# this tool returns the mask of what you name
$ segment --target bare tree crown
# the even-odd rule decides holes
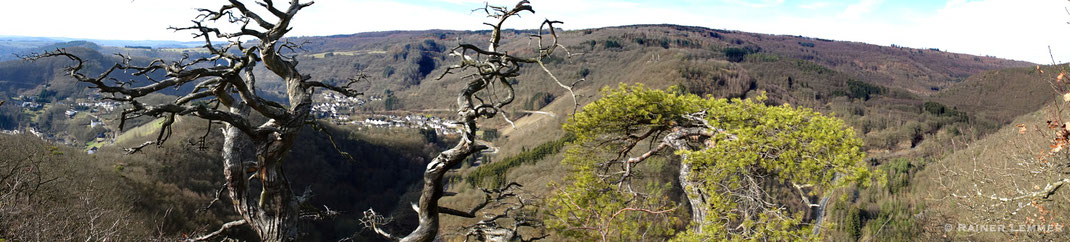
[[[120,55],[121,60],[99,75],[92,76],[82,73],[85,63],[83,59],[62,49],[29,56],[29,60],[52,57],[64,57],[76,62],[67,69],[70,76],[99,90],[108,99],[127,104],[120,117],[120,131],[129,119],[140,117],[164,118],[157,139],[127,150],[133,153],[151,144],[162,145],[169,138],[176,116],[192,116],[224,124],[224,143],[222,149],[225,185],[235,209],[244,219],[226,223],[220,230],[195,239],[206,240],[219,235],[228,228],[249,224],[264,241],[291,241],[297,238],[298,203],[306,201],[307,196],[296,196],[283,172],[282,162],[295,141],[300,130],[311,121],[312,94],[315,88],[322,88],[351,97],[363,94],[351,86],[362,80],[363,76],[354,77],[341,84],[312,80],[311,76],[300,72],[296,55],[285,56],[284,51],[294,52],[298,45],[282,39],[291,29],[290,22],[299,11],[312,5],[312,1],[290,0],[286,6],[278,6],[271,0],[259,0],[256,4],[272,16],[261,16],[239,0],[230,0],[218,9],[198,9],[199,14],[192,21],[191,26],[170,28],[176,31],[191,31],[194,37],[204,41],[203,47],[208,53],[205,57],[192,58],[188,54],[176,61],[157,59],[145,65],[136,65],[128,57]],[[284,82],[287,100],[286,104],[264,99],[258,90],[254,67],[261,65]],[[159,105],[146,104],[142,98],[150,94],[169,88],[187,87],[193,85],[192,91],[167,103]],[[116,71],[131,73],[136,79],[120,80],[111,76]],[[250,117],[251,110],[267,118],[267,122],[255,123]],[[214,25],[220,22],[238,27],[236,31],[228,32]],[[156,81],[151,75],[162,71],[166,79]],[[251,148],[256,155],[250,158],[246,153]]]
[[[171,27],[176,31],[192,31],[194,37],[204,40],[203,48],[209,52],[208,57],[192,58],[186,53],[182,59],[175,61],[156,59],[145,65],[134,65],[129,57],[120,55],[122,61],[115,64],[99,75],[93,76],[82,73],[84,62],[81,58],[63,49],[46,52],[27,57],[30,61],[48,57],[65,57],[76,63],[67,68],[69,75],[106,95],[105,99],[127,103],[129,107],[123,111],[119,121],[121,130],[128,119],[140,117],[162,117],[166,119],[155,144],[159,145],[167,140],[170,127],[176,115],[192,116],[233,125],[250,137],[264,137],[276,132],[278,128],[268,123],[253,125],[248,118],[220,109],[220,105],[229,107],[241,104],[246,105],[276,123],[304,122],[307,117],[308,98],[314,88],[324,88],[350,97],[363,95],[351,86],[362,80],[361,76],[351,78],[342,85],[311,80],[310,76],[297,71],[298,60],[293,56],[285,56],[281,54],[285,50],[293,50],[297,44],[283,40],[283,36],[291,30],[290,22],[298,11],[313,4],[309,2],[291,1],[286,9],[280,9],[270,0],[256,3],[278,18],[277,22],[269,22],[238,0],[230,0],[227,4],[217,10],[201,9],[189,27]],[[288,105],[265,99],[259,94],[253,68],[260,63],[287,82]],[[147,105],[139,98],[165,89],[181,87],[187,85],[194,85],[193,91],[167,104],[159,105]],[[223,21],[241,26],[236,32],[225,32],[208,24]],[[115,71],[130,72],[141,79],[119,80],[110,76]],[[150,75],[156,72],[164,72],[166,79],[154,80]]]
[[[432,241],[437,237],[439,229],[439,213],[465,217],[471,217],[493,200],[498,201],[512,196],[489,196],[493,192],[488,192],[487,200],[467,212],[455,209],[439,207],[439,200],[445,195],[443,177],[447,171],[472,155],[489,148],[476,140],[477,121],[482,118],[492,118],[500,114],[508,122],[512,123],[502,109],[513,102],[515,98],[515,91],[509,78],[520,76],[522,64],[537,64],[560,86],[572,93],[572,85],[565,85],[552,74],[543,63],[543,59],[550,56],[558,49],[566,49],[557,42],[557,35],[554,25],[563,22],[544,19],[537,33],[529,36],[537,41],[536,56],[530,57],[517,56],[501,49],[503,23],[511,17],[515,17],[524,12],[535,13],[528,1],[524,0],[512,8],[487,5],[474,11],[485,12],[494,22],[485,24],[492,27],[488,46],[484,48],[471,44],[462,43],[451,50],[451,56],[460,57],[459,63],[450,66],[437,78],[441,79],[447,75],[470,71],[475,73],[461,77],[468,80],[466,87],[457,96],[457,119],[462,129],[462,137],[455,146],[439,154],[428,164],[424,174],[424,182],[420,199],[413,207],[418,213],[419,223],[418,227],[403,237],[395,236],[381,229],[374,222],[382,220],[371,217],[364,220],[372,222],[365,225],[387,238],[403,241]],[[505,97],[492,100],[487,93],[493,88],[505,90]],[[512,226],[512,234],[515,235],[519,226]],[[483,226],[481,231],[489,231],[490,227]],[[509,229],[503,227],[491,226],[495,229]],[[475,234],[488,235],[477,231]],[[483,223],[491,223],[492,219]]]

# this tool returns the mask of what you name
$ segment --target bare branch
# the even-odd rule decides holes
[[[227,187],[225,183],[223,186],[219,188],[214,197],[213,200],[210,201],[206,207],[201,210],[202,211],[208,211],[216,202],[220,200],[221,199],[219,198],[223,196],[225,192]]]
[[[484,194],[484,201],[478,204],[468,211],[467,212],[445,207],[441,207],[440,209],[442,213],[468,218],[472,218],[476,217],[475,213],[486,207],[486,206],[492,202],[502,202],[504,199],[518,196],[514,192],[510,191],[511,188],[516,187],[523,187],[518,183],[512,182],[501,188],[493,189],[479,188]]]
[[[481,220],[471,225],[459,228],[464,234],[466,240],[474,238],[480,241],[530,241],[539,240],[548,236],[542,223],[541,219],[537,218],[537,208],[531,209],[527,206],[529,202],[522,193],[512,188],[521,188],[520,184],[513,182],[500,189],[481,189],[488,195],[487,200],[492,202],[489,207],[492,211],[484,213]],[[532,228],[537,235],[526,239],[520,232],[521,228]],[[486,205],[486,202],[478,207],[482,209]]]
[[[312,126],[312,128],[324,134],[328,138],[332,145],[335,150],[341,155],[347,159],[352,162],[356,162],[357,161],[352,155],[347,152],[343,151],[338,145],[333,136],[324,128],[320,125],[314,121],[307,122]]]
[[[354,97],[358,96],[363,95],[363,93],[352,89],[352,85],[359,83],[366,80],[367,76],[361,72],[357,77],[349,78],[344,86],[339,86],[328,84],[324,82],[316,81],[309,81],[303,82],[306,86],[311,87],[318,87],[325,88],[329,90],[334,91],[348,97]]]
[[[985,198],[1006,202],[1024,199],[1047,199],[1066,183],[1070,183],[1070,178],[1063,178],[1063,179],[1047,184],[1040,190],[1029,192],[1025,192],[1021,195],[1013,197],[1001,197],[993,193],[992,195],[986,196],[982,194],[981,190],[976,190],[976,197]],[[971,196],[965,195],[960,195],[953,193],[951,195],[958,198],[968,198]]]
[[[126,154],[134,154],[141,151],[144,148],[149,145],[157,144],[156,143],[156,141],[147,141],[139,145],[134,147],[128,148],[124,148],[124,149],[126,152]]]
[[[221,228],[213,232],[200,237],[195,238],[188,241],[206,241],[219,236],[226,232],[229,229],[246,224],[246,220],[236,220],[234,221],[228,222],[222,225]]]
[[[380,227],[393,221],[392,219],[383,216],[377,213],[372,209],[370,209],[364,212],[364,217],[360,221],[362,225],[366,228],[370,228],[375,232],[391,240],[399,240],[401,239],[387,232]]]

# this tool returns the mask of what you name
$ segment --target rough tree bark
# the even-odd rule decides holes
[[[683,189],[687,198],[691,213],[691,222],[696,225],[694,229],[700,234],[702,231],[702,224],[704,223],[707,212],[706,213],[705,200],[705,193],[700,189],[695,181],[692,181],[691,172],[692,167],[685,162],[680,162],[680,166],[678,174],[678,181]],[[686,155],[684,155],[679,160],[686,160]]]
[[[245,221],[227,223],[221,230],[247,223],[265,241],[292,241],[299,237],[297,229],[300,199],[294,193],[284,172],[282,163],[300,131],[310,120],[313,92],[315,88],[322,88],[352,97],[362,94],[350,88],[362,78],[353,78],[345,83],[330,83],[310,80],[310,76],[298,72],[296,56],[286,56],[280,52],[298,47],[282,38],[291,30],[290,22],[299,11],[314,3],[291,0],[284,9],[277,8],[272,0],[263,0],[256,4],[279,20],[272,22],[262,17],[238,0],[230,0],[217,10],[202,9],[190,27],[171,28],[177,31],[193,31],[195,38],[202,38],[211,56],[191,60],[188,55],[177,61],[155,60],[146,65],[135,65],[126,57],[99,76],[93,77],[82,74],[83,60],[77,56],[60,49],[30,56],[29,60],[61,56],[76,61],[75,65],[68,68],[69,74],[77,80],[89,84],[108,96],[104,98],[127,103],[129,107],[122,112],[119,128],[122,129],[127,119],[139,117],[163,117],[164,121],[157,139],[128,150],[133,153],[148,145],[161,145],[168,139],[176,115],[193,116],[224,124],[224,143],[222,151],[226,187],[234,208]],[[282,79],[286,87],[288,103],[283,104],[264,99],[258,94],[253,68],[259,63]],[[152,106],[139,102],[140,98],[158,90],[194,84],[194,91],[168,104]],[[142,85],[136,85],[138,80],[118,81],[108,76],[115,70],[133,71],[134,76],[143,77]],[[227,32],[207,25],[221,19],[240,28],[234,32]],[[249,117],[252,110],[269,119],[265,122],[254,125]],[[166,80],[154,80],[148,75],[157,71],[166,72]],[[219,235],[222,230],[196,239],[207,240]],[[229,43],[224,46],[217,46],[221,39]],[[242,38],[256,40],[242,42]]]

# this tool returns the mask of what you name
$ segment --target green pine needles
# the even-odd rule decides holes
[[[871,179],[870,169],[863,161],[862,142],[842,120],[803,108],[764,105],[765,95],[749,99],[723,99],[686,94],[674,87],[664,91],[623,85],[603,90],[603,98],[586,106],[564,125],[564,129],[577,135],[563,162],[574,170],[564,184],[556,185],[554,194],[548,199],[550,214],[547,224],[560,234],[580,239],[620,240],[669,239],[688,241],[769,239],[776,240],[805,240],[820,239],[813,226],[818,222],[823,199],[835,189],[850,185],[869,186]]]

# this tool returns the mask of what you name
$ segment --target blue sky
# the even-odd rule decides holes
[[[893,44],[921,48],[936,48],[968,54],[987,55],[1050,64],[1049,45],[1057,62],[1070,61],[1070,16],[1065,9],[1070,3],[1065,0],[689,0],[667,1],[637,0],[631,1],[593,0],[531,0],[538,15],[529,15],[509,26],[515,28],[534,28],[544,17],[564,21],[564,29],[575,29],[634,24],[655,24],[666,23],[775,34],[801,35],[822,38],[864,42],[881,45]],[[90,1],[68,0],[36,0],[5,3],[5,9],[0,11],[0,35],[140,40],[145,39],[188,40],[188,33],[175,33],[165,29],[169,26],[186,25],[197,7],[215,7],[223,4],[223,0],[106,0]],[[471,9],[483,6],[484,0],[404,0],[382,1],[347,0],[319,0],[294,20],[292,35],[326,35],[388,30],[452,29],[485,29],[483,15],[471,13]],[[490,4],[512,6],[516,1],[490,0]],[[44,10],[55,6],[66,7],[50,10],[53,16],[43,17]],[[112,27],[117,22],[129,27],[122,28]]]

